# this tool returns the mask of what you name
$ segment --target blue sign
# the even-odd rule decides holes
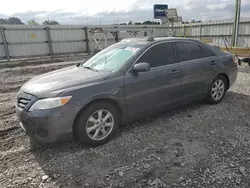
[[[166,16],[166,10],[168,9],[168,5],[159,4],[155,4],[157,5],[154,5],[154,18],[157,19],[165,18]]]

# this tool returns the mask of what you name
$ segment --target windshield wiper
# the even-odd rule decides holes
[[[83,68],[87,69],[97,72],[99,71],[97,70],[87,66],[83,66]]]

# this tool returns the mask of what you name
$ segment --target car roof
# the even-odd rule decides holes
[[[129,38],[121,40],[121,42],[126,42],[132,44],[140,44],[144,46],[146,48],[152,45],[160,42],[169,41],[186,41],[195,42],[209,49],[216,55],[225,55],[225,53],[221,51],[221,50],[214,47],[201,41],[197,39],[190,38],[178,37],[156,37],[150,36],[148,37],[141,37]]]
[[[153,43],[161,41],[170,41],[174,40],[177,41],[175,40],[186,41],[196,41],[201,42],[198,40],[190,38],[176,37],[155,37],[149,36],[151,37],[143,37],[127,38],[122,40],[122,42],[130,42],[135,43],[140,42],[149,43]]]
[[[205,44],[199,40],[190,38],[176,37],[155,37],[149,36],[151,37],[143,37],[127,38],[120,41],[123,42],[128,43],[132,45],[136,44],[140,44],[146,47],[150,46],[157,43],[166,41],[185,41],[196,42],[203,45],[207,46],[209,45]]]
[[[167,41],[165,42],[172,41],[192,41],[204,44],[200,41],[195,39],[188,38],[174,37],[155,37],[149,36],[151,37],[143,37],[127,38],[120,41],[123,42],[130,44],[131,45],[133,45],[140,44],[146,48],[152,45],[157,43]]]

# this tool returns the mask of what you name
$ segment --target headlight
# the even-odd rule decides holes
[[[29,111],[40,110],[49,109],[62,106],[66,104],[71,98],[71,96],[66,96],[68,97],[62,97],[52,98],[42,99],[37,101],[33,104],[29,110]]]

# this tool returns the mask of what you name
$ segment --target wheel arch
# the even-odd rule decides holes
[[[226,79],[227,83],[227,88],[226,89],[228,90],[230,86],[230,81],[229,76],[225,73],[221,73],[219,74],[215,77],[220,76],[222,76]]]
[[[114,106],[117,110],[119,114],[120,118],[119,123],[121,122],[124,115],[124,112],[121,105],[115,100],[110,98],[98,98],[100,99],[96,99],[92,101],[91,101],[83,106],[79,111],[75,117],[72,128],[73,136],[73,138],[77,140],[76,133],[75,134],[76,128],[75,130],[76,124],[77,124],[82,113],[90,106],[99,102],[106,102]]]

